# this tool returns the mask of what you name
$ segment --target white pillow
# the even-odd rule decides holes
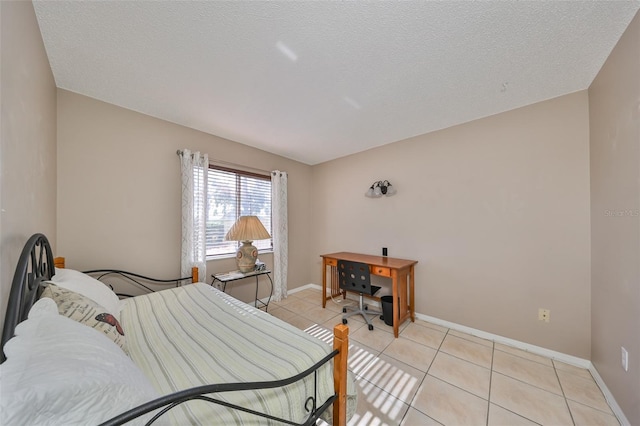
[[[58,315],[59,313],[57,305],[51,298],[41,298],[34,303],[28,313],[28,318],[35,318],[40,316],[53,315]]]
[[[78,271],[69,269],[63,269],[55,268],[55,274],[50,281],[61,287],[73,291],[87,297],[105,309],[119,320],[120,304],[118,296],[105,284],[98,280],[88,275]]]
[[[143,373],[135,365],[112,341],[97,331],[45,308],[39,309],[16,328],[16,336],[7,342],[4,349],[7,359],[0,367],[0,380],[2,384],[2,396],[0,400],[0,424],[49,425],[76,425],[99,424],[132,408],[159,396]],[[149,420],[152,414],[148,414],[132,424],[144,423]],[[50,303],[38,301],[44,305]]]

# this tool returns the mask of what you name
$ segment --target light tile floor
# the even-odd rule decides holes
[[[358,409],[348,425],[489,425],[620,425],[589,371],[538,355],[419,320],[402,324],[399,338],[394,340],[392,328],[376,317],[373,331],[368,330],[363,320],[354,316],[349,319],[350,337],[349,367],[357,377]],[[328,300],[325,310],[320,307],[320,290],[305,289],[269,306],[269,313],[328,342],[332,339],[332,327],[341,322],[342,305]]]

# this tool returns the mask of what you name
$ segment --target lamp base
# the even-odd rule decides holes
[[[236,258],[237,266],[239,271],[245,273],[254,271],[255,267],[255,263],[258,256],[258,249],[252,245],[252,241],[248,241],[244,240],[246,241],[242,241],[242,246],[239,247],[236,254]]]

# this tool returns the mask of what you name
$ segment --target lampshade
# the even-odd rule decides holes
[[[224,240],[235,241],[251,241],[267,239],[271,238],[271,237],[257,216],[240,216],[227,233]]]
[[[242,241],[242,245],[238,249],[236,253],[236,261],[239,271],[245,273],[252,272],[255,268],[255,264],[258,254],[258,249],[250,243],[255,240],[269,239],[271,237],[259,219],[255,216],[240,216],[225,236],[225,240],[236,241]]]

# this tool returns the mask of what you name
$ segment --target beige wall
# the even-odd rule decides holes
[[[335,251],[351,251],[380,255],[382,246],[389,248],[389,256],[419,260],[416,270],[416,311],[421,313],[587,359],[590,355],[589,199],[588,100],[586,91],[576,93],[389,145],[315,166],[313,170],[313,248],[309,260],[313,266],[315,282],[321,282],[320,254]],[[399,192],[396,196],[377,199],[364,198],[364,193],[374,180],[389,179]],[[537,321],[540,307],[551,309],[551,323]]]
[[[0,223],[0,280],[1,312],[0,321],[4,321],[7,300],[16,264],[24,244],[33,233],[40,232],[45,233],[55,248],[56,235],[56,89],[31,2],[13,2],[1,1],[0,5],[1,25],[1,99],[0,204],[1,208]]]
[[[292,288],[309,283],[311,275],[306,267],[305,249],[309,237],[310,219],[310,166],[217,137],[63,90],[58,90],[58,253],[67,257],[69,267],[80,269],[111,267],[134,271],[150,276],[170,278],[180,273],[181,213],[180,163],[176,151],[183,148],[207,152],[211,158],[266,171],[277,169],[289,172],[289,261],[288,286]],[[244,300],[253,300],[253,282],[247,280],[234,285],[230,293]],[[207,263],[209,273],[235,269],[235,259]],[[260,256],[268,265],[272,265],[272,255]]]
[[[634,19],[617,45],[589,89],[591,173],[592,295],[592,361],[632,425],[640,425],[640,189],[640,13]],[[629,351],[629,371],[625,372],[621,367],[621,345]]]

